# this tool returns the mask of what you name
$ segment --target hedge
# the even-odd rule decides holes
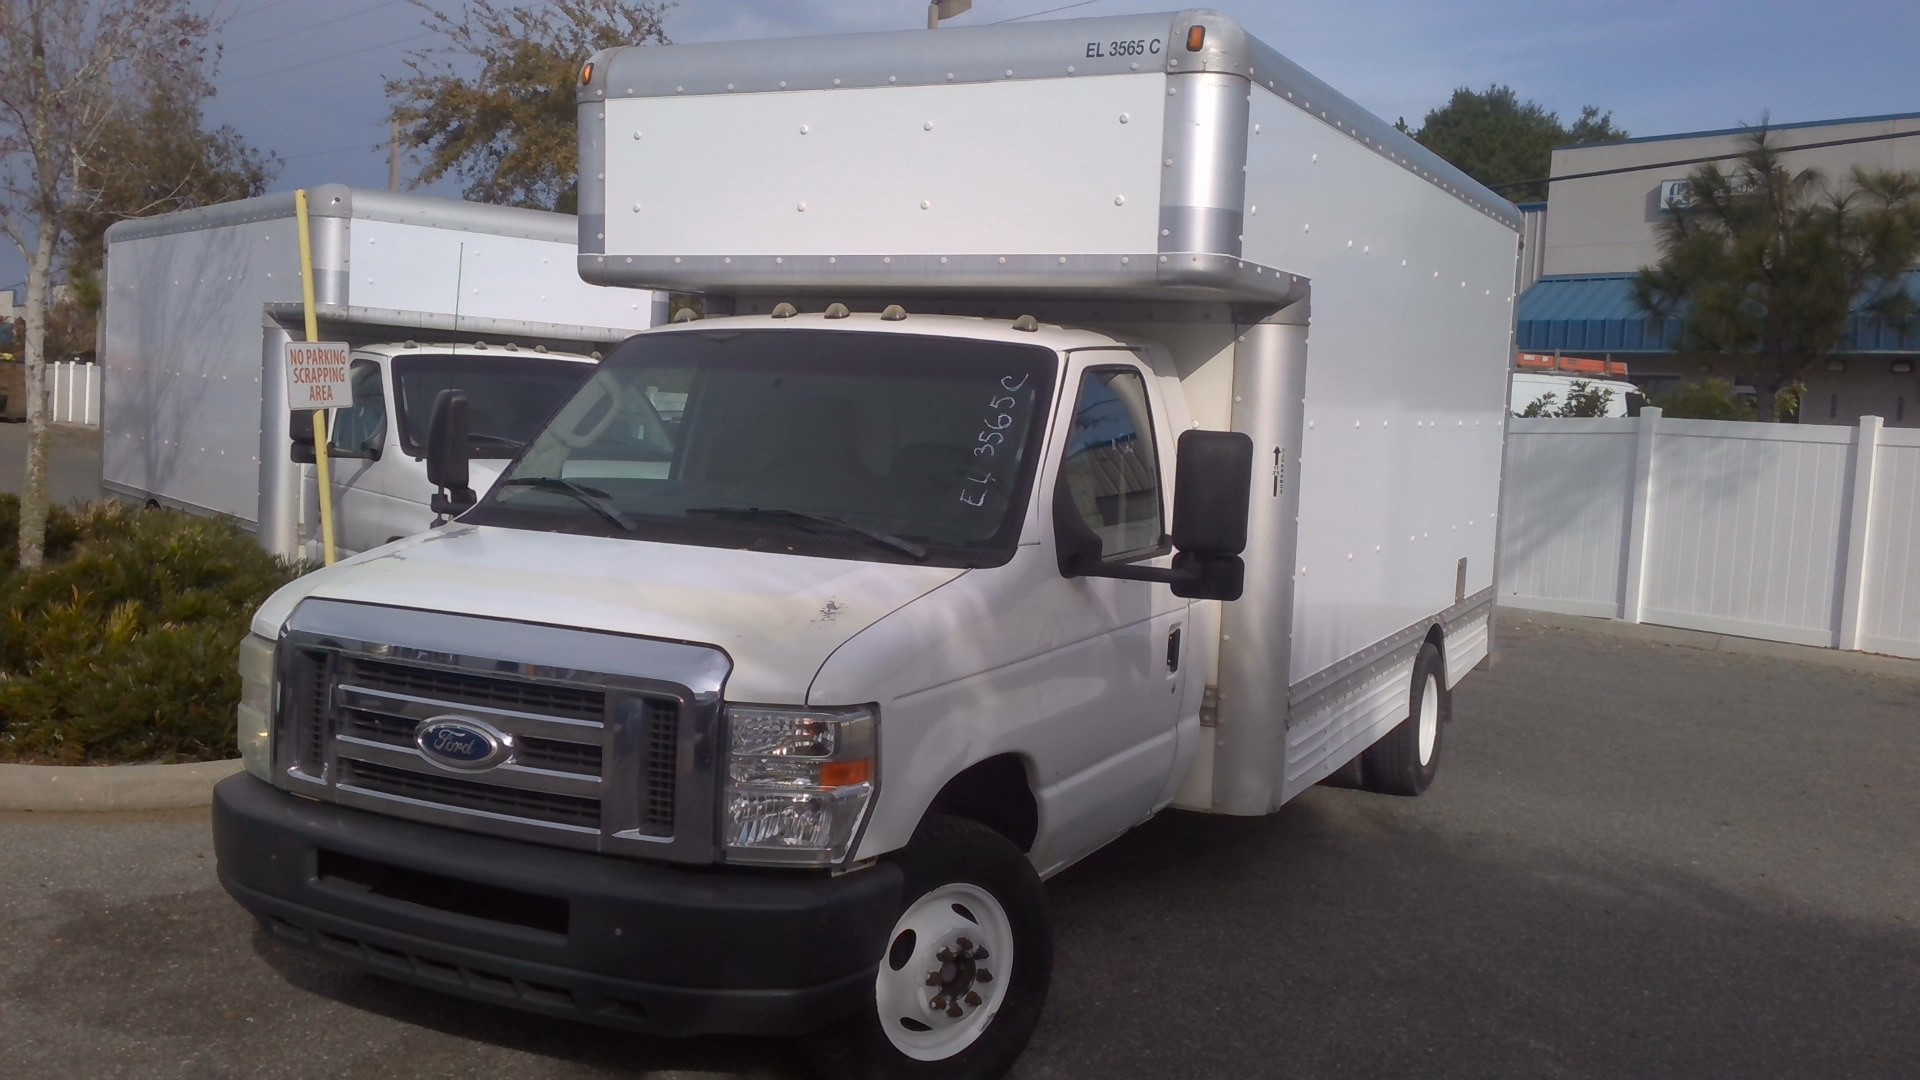
[[[238,700],[237,649],[257,605],[302,569],[261,551],[253,537],[231,522],[104,503],[52,511],[46,535],[47,558],[41,567],[27,572],[17,565],[18,499],[0,494],[0,760],[48,764],[91,764],[218,760],[235,756],[234,715]]]

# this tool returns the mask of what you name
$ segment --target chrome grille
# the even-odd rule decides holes
[[[497,814],[556,825],[599,831],[600,800],[518,789],[459,777],[429,774],[344,757],[340,763],[339,784],[369,791],[487,814]]]
[[[351,658],[346,680],[367,688],[423,697],[600,723],[604,716],[605,694],[600,690],[530,681],[509,676],[495,677],[456,671],[411,666],[361,658]]]
[[[341,803],[456,827],[600,849],[626,841],[673,843],[680,790],[682,697],[544,681],[515,666],[482,673],[370,657],[332,648],[294,648],[285,653],[286,710],[280,727],[286,775]],[[492,768],[470,771],[443,766],[420,752],[414,732],[427,719],[450,715],[480,721],[512,739],[512,755]]]

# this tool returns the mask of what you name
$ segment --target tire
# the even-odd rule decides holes
[[[1422,645],[1414,663],[1409,716],[1360,756],[1364,788],[1375,793],[1409,797],[1421,795],[1434,781],[1443,749],[1445,731],[1451,720],[1451,695],[1445,684],[1443,658],[1433,642]]]
[[[860,1015],[813,1038],[810,1050],[820,1076],[834,1080],[989,1080],[1003,1075],[1022,1051],[1038,1023],[1051,977],[1052,927],[1043,886],[1022,851],[984,824],[944,815],[926,820],[898,859],[905,872],[904,905],[879,961],[872,1004]]]

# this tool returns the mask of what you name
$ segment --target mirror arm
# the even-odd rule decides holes
[[[1092,577],[1149,582],[1173,585],[1201,581],[1205,575],[1190,568],[1157,567],[1139,564],[1116,564],[1094,563],[1094,565],[1075,567],[1074,576]]]

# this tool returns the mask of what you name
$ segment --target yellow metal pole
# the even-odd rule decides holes
[[[331,565],[336,561],[327,443],[325,410],[314,410],[313,429],[324,565]],[[311,343],[318,340],[317,316],[313,275],[313,265],[307,193],[303,188],[295,192],[298,237],[306,340]]]

